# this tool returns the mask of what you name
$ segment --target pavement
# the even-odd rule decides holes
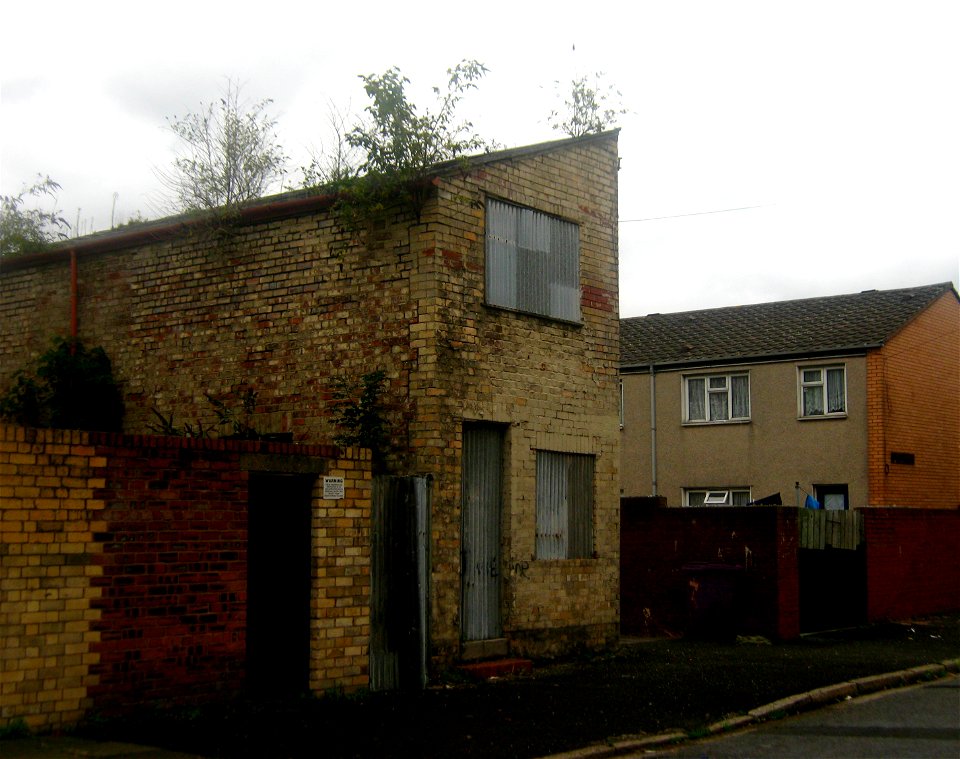
[[[0,757],[6,759],[103,759],[205,759],[196,755],[174,752],[153,747],[119,742],[101,742],[65,736],[40,736],[27,738],[7,739],[0,741]]]
[[[684,759],[723,759],[727,757],[754,757],[758,759],[806,759],[810,757],[848,759],[855,757],[915,757],[925,759],[943,756],[956,759],[960,752],[960,658],[939,663],[856,679],[798,694],[753,709],[749,713],[717,722],[709,726],[693,741],[687,732],[674,732],[617,741],[605,746],[595,746],[554,755],[549,759],[606,759],[610,757],[676,757]],[[875,719],[866,727],[859,723],[863,715],[859,712],[843,712],[841,707],[851,703],[869,703],[892,693],[906,692],[908,701],[916,687],[926,688],[922,706],[905,708],[900,698],[887,710],[868,710],[866,714]],[[892,753],[892,744],[871,743],[858,752],[856,740],[875,740],[884,736],[904,741],[935,740],[934,747],[947,750],[945,754],[933,752],[928,744],[915,746],[919,753]],[[769,727],[792,715],[810,710],[820,710],[829,717],[826,728],[817,732],[820,716],[810,716],[794,721],[787,720],[784,728]],[[822,745],[799,739],[818,735],[823,738]],[[930,715],[935,715],[936,725],[929,725]],[[845,732],[844,717],[851,721]],[[838,739],[834,746],[827,738]],[[937,709],[929,708],[935,700]]]
[[[960,678],[953,674],[938,681],[874,694],[836,704],[799,716],[762,724],[727,736],[689,743],[676,749],[642,754],[646,759],[733,759],[743,757],[775,757],[779,759],[806,759],[810,757],[846,759],[865,758],[956,759],[960,754]]]
[[[694,741],[684,731],[645,736],[553,755],[552,759],[601,759],[627,756],[695,758],[754,757],[920,757],[960,757],[960,658],[947,661],[848,681],[787,697],[709,726]],[[129,743],[87,740],[69,736],[39,736],[0,740],[0,759],[205,759],[197,755]],[[803,717],[790,717],[803,711]]]

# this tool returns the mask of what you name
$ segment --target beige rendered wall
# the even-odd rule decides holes
[[[673,371],[656,374],[656,414],[657,494],[666,497],[669,506],[683,505],[683,488],[702,487],[750,487],[753,499],[780,492],[785,505],[795,504],[795,482],[812,495],[815,484],[847,484],[851,508],[867,504],[865,360],[862,356],[844,359],[734,366],[712,369],[699,369],[689,374],[749,371],[751,386],[751,422],[703,425],[682,425],[682,372]],[[627,375],[623,377],[625,414],[622,442],[623,496],[651,495],[650,375]],[[844,364],[846,368],[847,417],[799,420],[797,366]]]

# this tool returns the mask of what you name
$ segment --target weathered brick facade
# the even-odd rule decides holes
[[[311,529],[309,684],[316,692],[333,687],[355,688],[367,684],[370,580],[370,462],[368,451],[310,446],[36,430],[0,425],[0,679],[0,727],[19,717],[35,728],[52,728],[76,722],[89,708],[102,711],[154,702],[192,700],[236,692],[245,686],[248,576],[248,486],[251,473],[295,470],[344,478],[344,499],[324,500],[318,478],[310,505]]]
[[[618,626],[618,418],[617,147],[616,132],[490,154],[439,173],[418,218],[401,208],[354,231],[341,228],[327,198],[287,196],[247,211],[230,234],[219,235],[196,225],[153,225],[137,233],[113,233],[77,242],[79,334],[89,345],[101,345],[112,360],[127,402],[126,432],[147,432],[156,410],[178,423],[214,420],[204,394],[234,399],[249,388],[257,392],[256,426],[262,431],[291,433],[298,443],[318,443],[332,439],[329,396],[331,377],[355,378],[377,367],[387,372],[393,451],[390,465],[399,474],[433,474],[431,529],[431,639],[434,657],[448,661],[460,652],[461,454],[463,424],[472,421],[498,422],[506,432],[502,562],[502,625],[514,651],[550,654],[575,645],[603,645],[616,637]],[[485,304],[485,201],[492,196],[577,224],[580,243],[580,323],[566,323]],[[68,256],[56,254],[10,265],[0,273],[0,383],[69,329],[71,309]],[[535,560],[536,450],[589,454],[595,458],[593,559]]]

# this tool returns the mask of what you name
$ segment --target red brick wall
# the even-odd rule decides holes
[[[882,349],[868,356],[868,410],[869,506],[908,506],[920,508],[960,508],[960,306],[954,293],[946,293],[896,335]],[[891,462],[892,451],[914,455],[915,464]]]
[[[623,634],[656,634],[685,631],[690,623],[690,577],[696,573],[686,568],[698,562],[742,567],[743,604],[738,611],[738,632],[753,632],[788,640],[800,633],[800,620],[797,510],[789,507],[771,508],[670,509],[651,506],[650,499],[623,499],[621,542],[621,617]],[[916,617],[960,610],[960,510],[872,508],[860,509],[865,529],[867,616],[869,621]],[[862,596],[850,599],[851,604],[863,604]]]
[[[105,531],[94,536],[104,549],[96,558],[104,573],[93,584],[101,589],[101,599],[94,604],[103,614],[95,626],[101,641],[93,647],[101,658],[94,670],[100,681],[90,691],[99,707],[176,698],[188,693],[200,699],[218,689],[237,690],[244,678],[247,515],[247,473],[238,469],[236,452],[175,447],[169,439],[157,439],[144,446],[99,448],[110,463],[104,471]]]
[[[870,508],[859,510],[865,521],[867,561],[867,613],[870,620],[897,619],[960,610],[960,511]]]
[[[718,572],[717,577],[735,576],[740,586],[740,604],[736,611],[736,632],[786,639],[799,635],[799,586],[797,556],[797,526],[795,510],[763,507],[710,509],[671,509],[651,507],[641,499],[623,499],[621,522],[621,629],[624,634],[653,634],[684,631],[690,625],[690,580],[700,573],[710,582],[710,569],[699,571],[692,568],[699,563],[737,567],[733,572]]]

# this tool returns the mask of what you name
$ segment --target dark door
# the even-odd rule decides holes
[[[500,600],[500,524],[502,508],[502,466],[504,451],[504,434],[503,427],[477,423],[466,423],[463,428],[462,471],[462,539],[461,562],[462,584],[462,638],[466,641],[481,640],[499,637],[501,633]]]
[[[308,689],[309,667],[311,563],[311,495],[314,476],[263,474],[250,474],[249,503],[247,638],[247,678],[249,686],[260,694],[285,695],[304,692]]]

